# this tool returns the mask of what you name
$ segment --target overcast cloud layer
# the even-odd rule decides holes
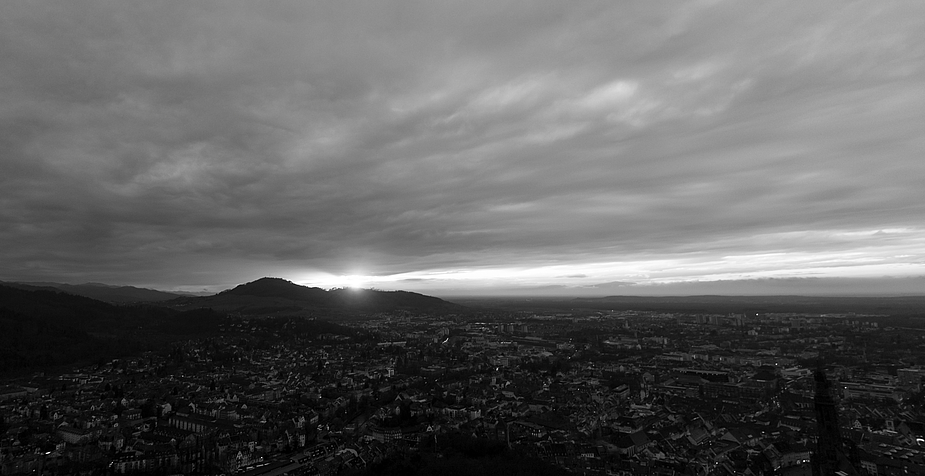
[[[0,280],[104,282],[170,289],[221,289],[269,274],[324,287],[354,284],[452,295],[499,291],[590,294],[821,292],[924,292],[925,241],[925,2],[472,2],[0,2]]]

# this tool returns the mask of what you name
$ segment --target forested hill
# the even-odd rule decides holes
[[[282,319],[296,319],[318,310],[322,317],[336,317],[338,313],[408,311],[441,313],[458,312],[466,308],[433,297],[401,291],[392,292],[344,289],[328,291],[300,286],[281,279],[265,278],[209,297],[175,299],[168,305],[142,304],[116,305],[48,288],[14,287],[0,284],[0,376],[133,354],[146,350],[162,348],[171,342],[190,338],[219,335],[223,324],[246,315],[276,316]],[[302,336],[332,331],[321,321],[309,321],[301,319],[297,325]],[[271,320],[261,320],[258,327],[277,325]],[[237,317],[229,319],[228,312],[234,312]]]
[[[0,285],[0,375],[43,368],[111,355],[123,355],[137,350],[141,343],[130,338],[129,330],[140,322],[150,322],[171,314],[170,310],[150,308],[122,308],[88,298],[47,290],[28,291]]]
[[[114,305],[88,298],[50,290],[31,291],[0,285],[0,377],[8,377],[65,366],[70,367],[138,354],[146,350],[164,351],[177,342],[195,338],[227,338],[269,342],[281,339],[313,339],[326,334],[356,335],[358,331],[329,321],[288,317],[253,319],[229,316],[225,313],[207,308],[180,310],[147,304]]]
[[[86,297],[109,303],[133,303],[165,301],[178,298],[180,294],[130,286],[119,286],[96,283],[88,283],[75,285],[49,282],[31,283],[18,283],[0,282],[1,285],[27,290],[43,290],[62,291],[69,294]]]
[[[239,314],[262,315],[295,315],[321,311],[370,313],[402,311],[439,314],[465,312],[465,307],[434,297],[406,291],[385,291],[366,289],[336,289],[328,291],[315,287],[302,286],[280,278],[262,278],[255,281],[240,285],[212,296],[184,298],[169,302],[176,307],[205,307]]]

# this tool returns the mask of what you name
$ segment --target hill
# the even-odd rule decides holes
[[[245,315],[290,315],[317,312],[345,313],[352,312],[371,313],[405,311],[417,313],[444,313],[465,312],[465,307],[434,297],[406,291],[385,291],[365,289],[336,289],[328,291],[315,287],[302,286],[280,278],[265,277],[252,282],[240,285],[212,296],[181,298],[167,303],[176,308],[194,308],[205,307]]]
[[[899,319],[890,325],[904,326],[909,324],[908,319],[918,320],[925,317],[925,296],[918,295],[898,296],[801,296],[797,295],[751,296],[696,295],[692,296],[621,296],[566,298],[516,297],[461,298],[458,302],[473,309],[489,309],[511,311],[527,311],[540,314],[555,313],[625,311],[629,310],[680,313],[794,313],[817,314],[847,314],[881,316],[891,316]]]
[[[920,315],[925,301],[925,296],[900,296],[890,297],[858,296],[733,296],[702,295],[704,296],[676,296],[654,297],[632,296],[611,296],[600,298],[580,298],[570,301],[569,306],[602,309],[628,309],[676,312],[703,312],[726,313],[759,312],[846,313],[890,315]]]
[[[147,304],[117,305],[65,293],[53,288],[32,290],[0,285],[0,377],[20,375],[36,371],[98,362],[138,354],[143,351],[169,349],[173,343],[193,338],[273,339],[286,338],[312,339],[322,334],[354,335],[357,331],[331,322],[287,317],[272,319],[255,319],[250,322],[245,318],[230,317],[225,313],[203,307],[181,310]]]
[[[96,283],[88,283],[76,285],[49,282],[29,283],[14,283],[0,282],[3,285],[30,291],[41,290],[57,290],[73,295],[81,296],[105,302],[119,304],[145,302],[158,302],[172,300],[182,295],[157,290],[127,286],[119,286]]]
[[[106,357],[111,358],[136,352],[144,347],[141,336],[149,340],[153,337],[147,330],[177,313],[168,309],[133,306],[116,306],[104,302],[53,290],[29,290],[0,285],[0,374],[9,374]]]

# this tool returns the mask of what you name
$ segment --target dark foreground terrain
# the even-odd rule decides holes
[[[303,288],[282,280],[262,279],[210,297],[113,304],[50,289],[0,288],[0,475],[55,474],[233,474],[245,476],[316,475],[547,475],[551,474],[705,476],[810,474],[820,436],[818,421],[835,422],[842,437],[833,446],[842,457],[836,463],[859,469],[845,474],[925,474],[925,328],[920,297],[878,298],[729,297],[461,300],[457,304],[411,293]]]

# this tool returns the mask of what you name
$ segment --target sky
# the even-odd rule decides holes
[[[124,284],[168,290],[217,291],[269,275],[324,288],[351,286],[409,290],[438,295],[585,295],[925,293],[925,2],[541,1],[447,1],[189,2],[76,0],[65,2],[0,1],[0,280]]]

